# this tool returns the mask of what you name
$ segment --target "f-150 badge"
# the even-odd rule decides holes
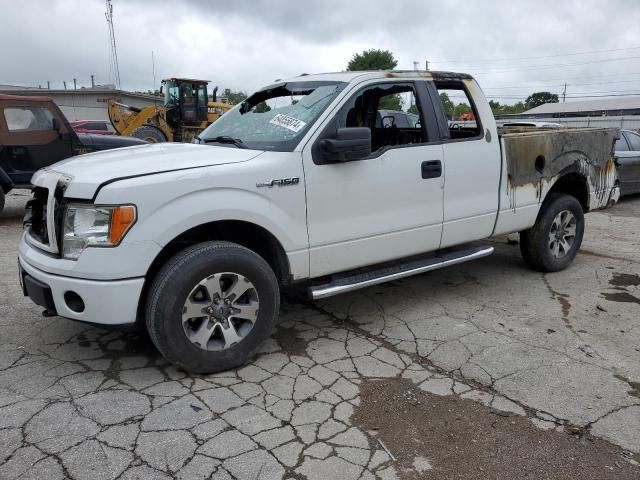
[[[256,187],[265,187],[282,186],[286,186],[297,185],[299,182],[299,177],[294,177],[290,178],[274,179],[264,182],[260,182],[256,184]]]

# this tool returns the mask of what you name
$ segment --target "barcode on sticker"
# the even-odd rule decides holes
[[[306,122],[284,114],[278,114],[270,120],[270,123],[276,125],[280,126],[297,133],[306,126]]]

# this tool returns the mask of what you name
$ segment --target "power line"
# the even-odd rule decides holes
[[[595,50],[579,52],[559,54],[547,55],[541,56],[519,57],[500,58],[467,60],[440,60],[430,61],[433,63],[471,63],[494,62],[500,61],[523,60],[553,58],[567,56],[576,56],[597,53],[606,53],[624,51],[635,50],[640,49],[640,45],[635,47],[631,47],[615,49]]]
[[[609,59],[595,60],[590,61],[560,64],[550,64],[529,66],[525,66],[516,68],[502,69],[492,69],[475,71],[474,73],[499,73],[514,72],[528,70],[536,70],[553,68],[568,67],[587,65],[592,64],[605,63],[626,60],[640,59],[640,56],[632,56],[628,57],[622,57]]]
[[[582,80],[587,79],[597,79],[602,78],[615,77],[619,78],[622,76],[627,77],[640,75],[640,72],[632,72],[628,73],[626,71],[623,75],[619,73],[615,74],[595,75],[575,77],[566,77],[558,78],[543,80],[536,80],[526,81],[529,83],[546,83],[554,81],[564,82],[564,81],[576,79]],[[507,80],[506,84],[507,83],[511,83],[517,80]],[[498,81],[494,83],[502,83]]]
[[[527,88],[527,85],[550,84],[549,86],[544,88],[550,88],[556,86],[561,87],[565,84],[561,83],[558,83],[554,80],[555,81],[524,81],[519,84],[497,86],[493,87],[489,87],[482,85],[483,90],[491,90]],[[567,82],[568,86],[582,86],[605,85],[624,83],[633,83],[640,84],[640,80],[623,80],[619,81],[596,82],[588,83],[579,83]]]

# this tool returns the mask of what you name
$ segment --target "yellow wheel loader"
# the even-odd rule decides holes
[[[164,105],[152,106],[141,108],[133,107],[119,103],[112,99],[108,103],[108,111],[109,117],[115,129],[120,135],[136,137],[151,142],[189,142],[209,125],[215,121],[224,113],[233,107],[229,103],[215,101],[217,88],[213,90],[213,101],[208,101],[207,85],[209,81],[179,78],[163,79],[160,92],[164,94]]]

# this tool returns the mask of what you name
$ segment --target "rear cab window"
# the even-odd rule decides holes
[[[483,129],[476,106],[471,96],[465,87],[463,82],[455,80],[451,81],[435,81],[435,86],[441,108],[446,117],[446,125],[442,125],[444,132],[444,141],[453,141],[476,140],[483,137]]]

